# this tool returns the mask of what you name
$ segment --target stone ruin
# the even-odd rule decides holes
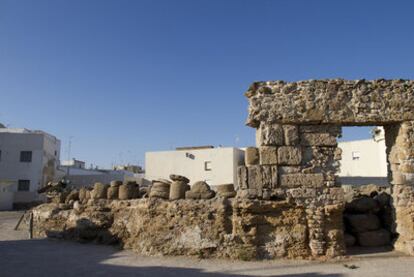
[[[245,154],[245,165],[238,168],[238,183],[219,186],[214,192],[205,182],[197,182],[189,187],[190,180],[182,176],[171,175],[171,180],[156,180],[149,190],[126,184],[98,185],[92,190],[83,189],[72,197],[41,205],[34,210],[34,234],[39,237],[51,237],[108,243],[116,243],[143,254],[152,255],[195,255],[203,257],[223,257],[237,259],[319,257],[332,257],[345,255],[344,211],[360,211],[357,202],[382,203],[392,211],[392,222],[389,227],[394,239],[393,246],[398,250],[414,256],[414,81],[398,80],[353,81],[335,80],[313,80],[288,83],[281,81],[255,82],[246,93],[249,103],[248,125],[256,129],[256,147],[247,148]],[[336,177],[340,165],[341,151],[337,146],[337,139],[341,134],[341,126],[378,125],[384,126],[387,150],[391,197],[387,198],[384,194],[372,195],[372,201],[363,197],[350,204],[345,205],[344,192]],[[377,236],[380,231],[356,222],[364,222],[374,208],[370,208],[367,215],[358,215],[350,220],[354,227],[360,227],[357,236]],[[346,214],[346,221],[353,217]]]

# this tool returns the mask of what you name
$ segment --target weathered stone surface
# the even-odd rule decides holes
[[[284,135],[283,129],[281,125],[277,124],[261,124],[257,131],[258,147],[263,146],[274,146],[283,145]]]
[[[283,125],[284,135],[284,139],[285,145],[295,145],[299,144],[299,137],[298,126],[294,125]]]
[[[234,186],[233,184],[224,184],[220,185],[217,185],[216,188],[217,192],[221,193],[224,192],[231,192],[235,191]]]
[[[369,125],[377,125],[414,120],[414,81],[408,80],[386,80],[382,79],[370,81],[364,80],[353,81],[338,79],[329,80],[312,80],[287,83],[282,81],[255,82],[246,93],[249,100],[249,115],[247,125],[257,128],[261,122],[266,122],[290,124],[305,124],[309,122],[320,124],[320,123],[346,125],[364,124]]]
[[[228,192],[218,192],[218,194],[220,197],[227,198],[232,198],[236,197],[237,193],[236,191],[230,191]]]
[[[95,183],[94,188],[91,192],[91,198],[94,199],[106,199],[107,197],[107,190],[109,186],[101,183]]]
[[[302,133],[300,137],[300,141],[301,145],[308,146],[336,146],[337,144],[336,137],[328,133]]]
[[[120,200],[124,200],[131,199],[135,198],[139,192],[139,187],[133,184],[124,184],[120,186],[119,185],[118,193],[118,197]]]
[[[248,182],[247,167],[245,166],[239,166],[237,169],[237,185],[236,190],[245,189],[249,188],[248,187]]]
[[[172,174],[169,176],[171,180],[176,181],[184,182],[185,183],[189,183],[190,181],[189,179],[184,176],[173,174]]]
[[[285,202],[232,199],[225,201],[221,198],[201,201],[178,200],[173,202],[157,199],[142,199],[123,201],[113,201],[97,202],[80,211],[70,210],[62,210],[53,204],[47,204],[37,207],[34,212],[35,227],[34,231],[35,237],[50,237],[111,243],[119,241],[124,248],[133,250],[144,255],[192,255],[196,256],[239,259],[254,259],[283,257],[292,258],[309,256],[309,248],[307,242],[307,236],[306,215],[303,209]]]
[[[262,181],[261,179],[262,185],[262,187],[266,189],[273,189],[278,187],[278,166],[261,166],[260,171],[261,169]]]
[[[175,181],[171,183],[170,188],[169,195],[169,199],[172,200],[184,199],[185,197],[185,193],[187,190],[187,184],[184,182],[179,181]]]
[[[118,195],[119,189],[118,183],[116,186],[112,186],[112,182],[111,185],[108,189],[107,192],[107,199],[118,199]]]
[[[259,152],[258,148],[254,147],[247,147],[245,151],[245,165],[249,166],[250,165],[258,165],[259,163]]]
[[[188,199],[210,199],[214,197],[215,196],[215,192],[211,190],[209,185],[206,182],[202,181],[198,181],[192,185],[190,190],[185,192],[185,198]]]
[[[260,164],[263,165],[274,165],[278,163],[278,160],[277,147],[269,146],[263,146],[259,148],[260,160]]]
[[[248,188],[251,189],[263,189],[262,174],[261,166],[249,166],[248,168],[247,166],[248,184]]]
[[[282,146],[277,149],[278,153],[278,164],[281,165],[300,165],[302,160],[302,151],[300,147],[290,146]]]
[[[324,183],[324,179],[322,174],[308,174],[299,173],[295,174],[285,174],[281,176],[281,186],[284,187],[290,188],[299,187],[304,187],[315,188],[322,187]]]

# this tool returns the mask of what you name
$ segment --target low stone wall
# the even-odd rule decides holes
[[[309,240],[310,231],[314,214],[310,218],[305,207],[289,201],[267,201],[263,200],[231,199],[217,197],[209,200],[184,200],[170,201],[158,199],[140,199],[120,201],[102,200],[89,201],[86,205],[75,205],[75,210],[66,205],[51,203],[42,205],[34,209],[34,237],[49,237],[105,243],[119,243],[125,248],[147,255],[194,255],[202,257],[221,257],[246,260],[285,257],[292,258],[312,256],[312,246]],[[342,243],[341,232],[342,212],[334,206],[327,206],[319,212],[319,216],[329,215],[330,220],[325,222],[325,227],[328,247],[338,248],[338,243]],[[343,252],[328,251],[324,254],[334,256]]]

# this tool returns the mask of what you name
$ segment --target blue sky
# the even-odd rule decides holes
[[[72,156],[105,167],[115,163],[143,163],[145,151],[166,150],[188,145],[245,146],[254,145],[254,130],[244,125],[247,114],[247,100],[243,95],[250,83],[256,80],[284,79],[288,81],[308,79],[341,77],[347,79],[414,78],[414,30],[414,1],[229,1],[155,1],[58,1],[0,1],[0,121],[11,126],[46,130],[62,140],[62,157],[66,159],[68,140],[72,135]],[[367,128],[352,128],[343,132],[346,140],[369,137]]]

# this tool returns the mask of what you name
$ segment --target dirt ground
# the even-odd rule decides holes
[[[205,277],[212,276],[286,276],[290,277],[301,276],[309,277],[342,276],[399,276],[414,276],[414,257],[407,257],[395,252],[383,252],[371,254],[355,254],[344,259],[327,262],[279,260],[246,262],[210,259],[206,260],[184,257],[146,257],[138,255],[130,251],[121,251],[112,247],[90,244],[83,244],[72,242],[41,239],[29,240],[27,230],[24,225],[17,231],[13,230],[21,214],[20,212],[0,212],[0,276],[6,277],[11,276],[74,276],[78,277],[105,276],[173,276],[186,277],[201,276]]]

